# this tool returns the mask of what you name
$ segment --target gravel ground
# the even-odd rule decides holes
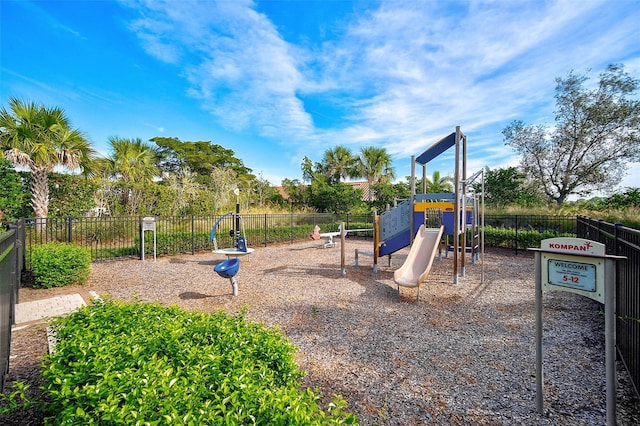
[[[277,326],[300,348],[297,357],[300,368],[307,372],[303,385],[318,389],[326,404],[333,393],[342,395],[363,425],[605,425],[604,320],[598,303],[566,292],[544,293],[544,332],[545,412],[540,416],[535,407],[534,257],[526,253],[515,256],[507,250],[490,250],[485,257],[485,283],[481,283],[481,264],[467,265],[465,276],[452,286],[452,258],[435,261],[428,281],[421,286],[418,301],[416,289],[396,287],[392,276],[408,253],[408,248],[395,254],[390,268],[382,258],[377,273],[373,274],[371,257],[360,256],[360,267],[354,267],[354,249],[371,250],[371,241],[348,239],[345,245],[346,275],[340,276],[340,247],[323,249],[319,240],[262,248],[242,260],[238,275],[239,295],[233,298],[229,281],[218,276],[211,269],[224,257],[207,253],[142,260],[133,259],[93,263],[88,285],[43,291],[26,288],[21,291],[21,302],[63,293],[96,291],[119,299],[149,301],[206,311],[222,309],[232,313],[246,308],[248,317],[269,326]],[[39,384],[37,365],[46,348],[43,323],[14,332],[8,388],[15,379]],[[618,425],[640,425],[640,406],[622,369],[618,371]],[[37,414],[26,412],[0,418],[2,424],[42,424]]]

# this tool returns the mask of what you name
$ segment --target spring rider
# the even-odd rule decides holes
[[[214,266],[214,271],[219,275],[224,278],[229,278],[232,286],[233,296],[238,296],[238,285],[235,276],[239,270],[240,262],[239,258],[230,258],[219,263]]]

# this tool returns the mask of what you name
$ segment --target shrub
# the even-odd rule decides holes
[[[69,316],[54,320],[57,342],[54,353],[46,356],[43,365],[44,387],[48,424],[161,424],[166,425],[275,424],[315,425],[356,423],[355,417],[343,410],[346,404],[342,398],[336,396],[326,412],[317,405],[319,397],[310,389],[302,389],[300,383],[303,372],[297,369],[294,358],[296,347],[277,330],[246,320],[243,314],[233,316],[222,311],[210,313],[189,312],[176,307],[163,307],[158,304],[107,301],[83,308]]]
[[[496,247],[514,247],[517,243],[517,247],[523,248],[534,247],[540,247],[541,241],[548,238],[561,237],[575,237],[576,234],[564,232],[556,232],[552,230],[545,230],[541,231],[535,230],[525,230],[521,229],[517,230],[513,228],[505,228],[489,226],[485,226],[484,232],[485,234],[485,244]]]
[[[89,275],[91,262],[91,254],[89,249],[84,248],[68,243],[49,243],[47,244],[32,246],[30,255],[28,256],[31,260],[31,267],[33,274],[35,288],[45,288],[60,287],[72,284],[85,284]]]
[[[156,238],[156,246],[157,254],[173,254],[190,252],[192,250],[200,250],[209,249],[213,245],[209,241],[209,234],[202,232],[193,234],[189,232],[176,232],[171,234],[163,233],[157,233]],[[151,232],[145,236],[145,255],[153,255],[153,241]],[[138,248],[141,245],[140,238],[136,236],[135,243]]]

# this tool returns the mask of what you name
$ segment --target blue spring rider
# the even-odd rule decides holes
[[[240,262],[239,258],[230,258],[219,263],[214,266],[214,271],[219,275],[224,278],[229,278],[232,285],[233,296],[238,296],[238,285],[235,276],[239,270]]]

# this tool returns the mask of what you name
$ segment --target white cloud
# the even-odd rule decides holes
[[[314,138],[314,130],[311,118],[296,93],[302,81],[297,62],[290,52],[291,48],[279,35],[267,17],[255,11],[251,2],[213,2],[145,3],[141,10],[146,16],[145,20],[137,21],[133,28],[140,30],[139,36],[148,50],[162,46],[161,54],[154,51],[155,56],[177,58],[173,53],[178,51],[183,74],[191,84],[188,94],[200,100],[204,108],[217,117],[222,125],[233,130],[252,130],[263,136],[273,138],[281,137],[291,140],[305,140]]]
[[[72,35],[75,38],[82,40],[86,40],[86,37],[84,36],[78,31],[64,23],[41,7],[36,2],[30,1],[23,1],[21,2],[16,2],[17,5],[27,10],[29,15],[37,17],[56,32],[61,32]]]
[[[461,124],[463,131],[476,135],[476,162],[513,165],[513,154],[502,143],[501,129],[512,120],[522,118],[551,125],[555,79],[565,75],[573,68],[580,72],[624,59],[620,56],[639,39],[635,23],[640,16],[637,10],[621,18],[612,15],[605,1],[525,1],[513,2],[473,1],[469,3],[382,1],[377,8],[354,3],[354,12],[339,38],[297,46],[285,41],[269,17],[257,11],[253,1],[191,2],[159,2],[150,0],[124,4],[137,10],[141,17],[131,24],[148,52],[163,61],[178,65],[190,85],[189,93],[226,128],[252,132],[289,145],[291,159],[300,159],[303,153],[317,159],[323,150],[341,143],[356,148],[365,145],[384,146],[396,159],[416,154]],[[309,102],[317,98],[332,101],[342,125],[331,128],[315,128],[313,116],[322,117],[323,112],[310,111]],[[629,62],[638,69],[637,57]]]

